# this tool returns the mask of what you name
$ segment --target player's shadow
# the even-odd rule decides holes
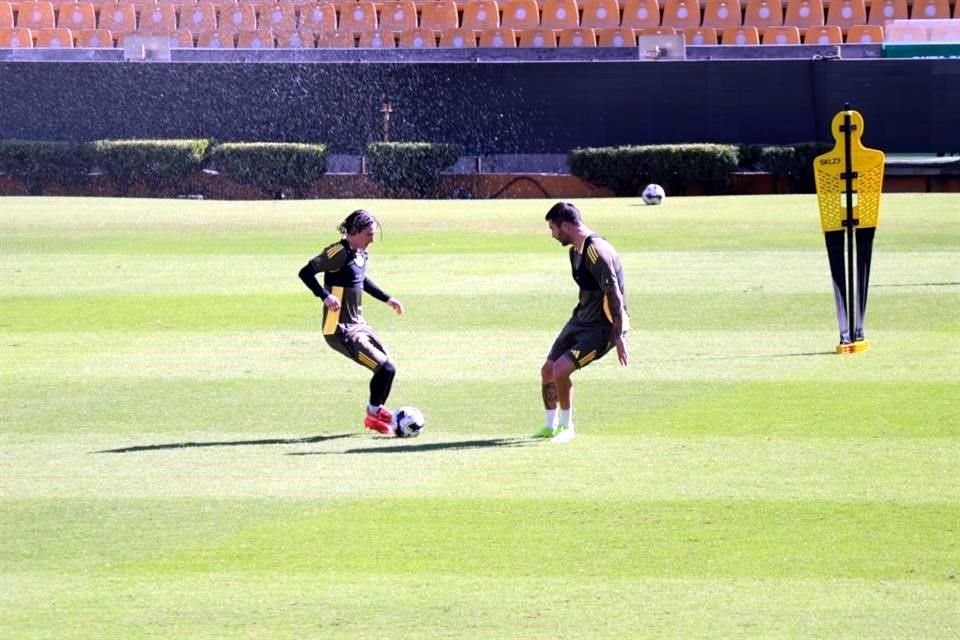
[[[184,442],[144,445],[140,445],[97,451],[93,453],[130,453],[176,449],[218,447],[287,445],[320,443],[339,439],[355,437],[361,435],[357,433],[343,433],[345,434],[320,435],[298,438],[273,438],[250,440],[195,442],[190,441]]]
[[[363,454],[404,453],[472,449],[526,446],[532,443],[531,439],[523,438],[491,438],[489,439],[481,439],[449,442],[413,443],[414,442],[385,446],[375,446],[347,449],[340,452],[325,452],[321,451],[309,452],[290,452],[285,455],[297,456],[343,454]]]

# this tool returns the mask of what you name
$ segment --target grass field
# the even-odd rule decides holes
[[[32,198],[0,199],[0,639],[65,638],[960,638],[960,196],[885,195],[875,248],[864,355],[837,356],[835,314],[814,196],[674,198],[659,208],[635,200],[601,199],[579,201],[588,224],[612,241],[624,258],[632,323],[628,369],[610,356],[575,375],[577,439],[565,446],[526,438],[542,424],[538,367],[577,297],[563,250],[550,238],[543,216],[551,201],[418,202],[398,201],[221,202]],[[399,371],[390,404],[415,404],[427,414],[427,431],[416,441],[376,439],[359,426],[368,373],[325,347],[319,332],[320,305],[296,278],[300,266],[336,237],[335,224],[360,204],[376,211],[385,229],[372,249],[369,275],[408,307],[403,318],[369,298],[365,314],[392,350]]]

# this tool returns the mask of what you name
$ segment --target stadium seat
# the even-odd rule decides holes
[[[258,25],[260,29],[270,29],[275,33],[296,31],[298,27],[297,19],[296,6],[289,2],[277,2],[271,5],[260,5],[257,7],[258,19]],[[184,8],[181,11],[181,24],[183,21]]]
[[[48,1],[31,1],[20,3],[17,19],[17,26],[29,29],[51,29],[55,27],[55,14],[53,4]]]
[[[334,48],[338,49],[347,48],[355,48],[356,44],[356,38],[352,30],[343,31],[341,30],[323,31],[318,33],[317,42],[317,48]]]
[[[885,27],[885,41],[894,43],[925,42],[929,39],[926,27],[923,24],[910,21],[896,21],[887,24]]]
[[[659,27],[647,27],[634,30],[636,36],[667,35],[677,35],[677,28],[670,26],[663,26]]]
[[[556,36],[553,29],[535,28],[537,29],[527,29],[517,30],[519,42],[517,46],[525,48],[556,48],[557,44]]]
[[[79,48],[114,48],[114,39],[113,35],[109,30],[95,28],[93,29],[82,29],[74,31],[75,42],[75,46]]]
[[[863,25],[867,24],[867,16],[865,0],[832,0],[827,8],[827,14],[825,18],[825,24],[839,26],[845,34],[853,25]]]
[[[660,6],[658,0],[624,0],[623,5],[623,13],[621,22],[621,26],[636,29],[640,28],[657,27],[661,25]]]
[[[215,31],[217,28],[217,23],[216,8],[214,4],[207,2],[203,3],[182,6],[180,11],[179,22],[180,27],[197,33],[204,31]]]
[[[273,32],[268,29],[259,29],[255,31],[241,32],[237,33],[236,48],[241,49],[271,49],[275,48],[275,40]]]
[[[15,49],[26,48],[33,48],[33,36],[31,30],[24,27],[12,27],[0,29],[0,48],[11,48]]]
[[[492,48],[513,48],[517,46],[515,30],[509,28],[484,29],[480,33],[478,46]]]
[[[556,29],[574,29],[580,26],[579,8],[576,0],[543,0],[541,8],[541,14],[540,23],[542,27]]]
[[[564,47],[581,48],[585,47],[589,48],[593,48],[597,46],[597,37],[593,28],[581,27],[569,29],[562,29],[558,31],[558,47]]]
[[[474,30],[466,28],[452,28],[439,31],[438,47],[443,48],[475,48],[477,45],[477,39]]]
[[[438,32],[447,29],[455,29],[459,27],[459,17],[457,5],[454,0],[435,0],[421,5],[420,27],[431,29]]]
[[[756,45],[760,45],[760,37],[758,28],[753,25],[743,25],[739,27],[729,27],[723,30],[721,34],[721,44],[739,46]]]
[[[322,2],[305,5],[301,5],[299,11],[299,27],[302,32],[307,33],[311,33],[332,32],[337,30],[337,14],[335,6],[329,2]]]
[[[540,16],[539,7],[536,0],[506,0],[500,5],[502,9],[501,24],[502,27],[518,30],[523,29],[536,29],[540,24]]]
[[[307,31],[303,32],[299,31],[282,31],[275,33],[277,44],[277,48],[288,49],[309,49],[316,48],[316,38],[312,32]]]
[[[636,36],[634,29],[627,27],[609,27],[596,29],[597,37],[598,47],[636,47],[637,43]]]
[[[682,30],[686,45],[693,46],[716,45],[718,42],[717,32],[715,28],[711,27],[689,27]]]
[[[135,32],[137,27],[136,10],[134,5],[128,2],[116,4],[106,3],[99,5],[99,15],[97,27],[110,30],[114,34]]]
[[[397,41],[397,47],[405,49],[433,49],[437,47],[437,39],[434,30],[429,28],[419,28],[402,31],[398,34]]]
[[[364,31],[360,32],[359,37],[358,47],[365,49],[392,49],[396,48],[396,38],[392,30],[378,29],[371,31]]]
[[[883,42],[884,38],[883,26],[879,25],[873,25],[861,24],[859,25],[852,25],[848,30],[846,37],[846,44],[878,44]]]
[[[96,28],[96,19],[95,8],[93,4],[88,2],[65,2],[59,5],[59,10],[57,16],[57,26],[70,29],[76,31],[83,29],[92,29]]]
[[[357,2],[350,2],[344,3],[341,7],[339,17],[339,30],[354,33],[372,32],[377,30],[379,26],[376,8],[374,3],[368,0],[361,0]]]
[[[462,21],[461,26],[466,29],[471,29],[477,31],[498,28],[500,25],[500,17],[499,6],[496,0],[470,0],[463,8]]]
[[[742,25],[742,12],[740,0],[706,0],[702,23],[702,27],[711,27],[721,30],[728,27],[736,27]]]
[[[39,29],[35,29],[31,30],[34,41],[35,48],[74,48],[73,34],[70,29],[59,27],[61,28]]]
[[[620,26],[620,7],[619,0],[584,0],[582,6],[581,27],[605,28],[614,28]]]
[[[6,29],[13,28],[15,25],[12,7],[10,2],[0,1],[0,28]]]
[[[225,3],[221,2],[218,6],[218,31],[222,33],[236,33],[248,31],[255,31],[257,28],[256,10],[253,4],[235,4],[227,2]]]
[[[196,48],[223,49],[233,49],[235,45],[234,40],[236,34],[232,31],[205,31],[197,34],[197,39]]]
[[[785,13],[783,25],[788,26],[795,26],[799,28],[804,28],[814,26],[822,26],[824,23],[824,15],[823,0],[788,0]]]
[[[949,20],[951,17],[950,6],[947,0],[913,0],[911,11],[910,15],[911,19],[936,20]]]
[[[807,27],[803,34],[803,40],[804,44],[815,45],[836,45],[843,44],[843,37],[842,30],[839,25],[834,25],[826,25]]]
[[[781,0],[747,0],[743,25],[751,25],[761,29],[771,26],[779,26],[783,24],[784,14],[783,8]]]
[[[388,31],[399,32],[418,28],[417,9],[413,0],[397,0],[380,4],[379,21],[379,29]]]
[[[909,13],[907,0],[870,0],[869,7],[868,20],[867,24],[872,24],[884,26],[887,21],[898,20],[905,20],[909,18]]]
[[[176,6],[168,4],[156,4],[141,10],[138,31],[144,34],[164,34],[171,33],[177,30],[177,23]]]
[[[701,9],[700,0],[666,0],[663,9],[662,26],[672,26],[679,30],[694,27],[700,26],[701,22]]]
[[[799,28],[794,25],[782,25],[780,26],[772,26],[764,28],[761,35],[761,44],[766,45],[797,45],[801,44],[801,38]]]
[[[929,41],[933,42],[956,43],[960,43],[960,19],[957,19],[949,21],[945,21],[933,24],[930,29],[929,37]]]
[[[173,33],[168,34],[169,41],[171,49],[181,48],[188,49],[194,48],[195,44],[194,40],[194,36],[192,32],[188,30],[181,29]]]

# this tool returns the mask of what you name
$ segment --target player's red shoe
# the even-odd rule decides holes
[[[368,411],[364,419],[364,426],[381,434],[391,436],[395,434],[391,423],[392,413],[382,408],[375,414]]]

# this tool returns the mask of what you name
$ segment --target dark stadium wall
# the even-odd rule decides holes
[[[517,154],[564,153],[576,147],[693,142],[782,144],[829,139],[830,118],[848,102],[866,117],[865,144],[889,152],[960,153],[960,60],[789,60],[652,62],[410,63],[184,63],[0,62],[0,137],[45,140],[211,137],[220,141],[307,141],[328,143],[331,153],[360,154],[367,143],[383,139],[382,104],[391,102],[390,140],[462,143],[469,154]]]

